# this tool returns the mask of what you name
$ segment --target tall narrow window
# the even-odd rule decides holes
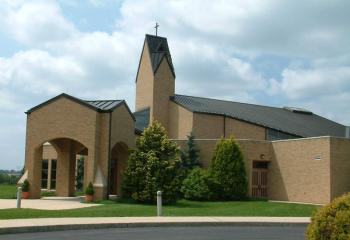
[[[56,159],[52,159],[51,162],[51,183],[50,185],[51,189],[56,189],[56,175],[57,161]]]
[[[47,189],[48,177],[48,161],[47,159],[43,159],[42,162],[42,166],[41,183],[41,188],[43,189]]]

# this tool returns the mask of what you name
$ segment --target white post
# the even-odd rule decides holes
[[[17,192],[17,208],[21,208],[21,204],[22,192],[22,188],[20,187],[18,187]]]
[[[161,191],[157,191],[157,216],[161,216],[162,214],[162,193]]]

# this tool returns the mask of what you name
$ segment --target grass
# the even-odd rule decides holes
[[[163,209],[164,216],[288,216],[293,217],[310,216],[317,207],[318,206],[286,203],[278,203],[263,201],[255,201],[203,202],[189,201],[185,200],[181,200],[175,205],[164,206]],[[101,201],[102,205],[88,208],[65,210],[47,210],[25,209],[10,209],[0,210],[0,219],[34,218],[46,218],[51,217],[55,218],[60,217],[120,217],[143,216],[156,216],[156,206],[150,205],[124,202],[106,201]]]
[[[17,192],[17,188],[16,185],[2,184],[0,184],[0,199],[16,199]]]
[[[312,212],[320,206],[286,203],[280,203],[254,200],[248,201],[207,202],[180,200],[174,205],[163,206],[163,212],[164,216],[258,216],[303,217],[311,216]],[[156,216],[156,205],[141,204],[129,201],[101,201],[99,205],[87,208],[66,210],[48,210],[26,209],[8,209],[0,210],[0,219],[38,218],[79,217],[120,217],[143,216]],[[16,198],[16,185],[0,185],[0,199]],[[83,194],[79,192],[77,195]]]

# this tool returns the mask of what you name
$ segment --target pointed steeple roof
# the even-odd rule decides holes
[[[148,46],[149,51],[153,70],[154,74],[156,72],[163,58],[166,58],[169,64],[171,70],[174,76],[175,76],[174,67],[172,63],[171,55],[169,49],[168,43],[166,38],[158,36],[146,34],[146,40],[145,40]]]

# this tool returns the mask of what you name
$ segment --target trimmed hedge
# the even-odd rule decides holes
[[[330,203],[317,211],[313,215],[310,223],[306,231],[307,239],[312,240],[346,240],[350,239],[350,193],[347,194],[335,199]]]

